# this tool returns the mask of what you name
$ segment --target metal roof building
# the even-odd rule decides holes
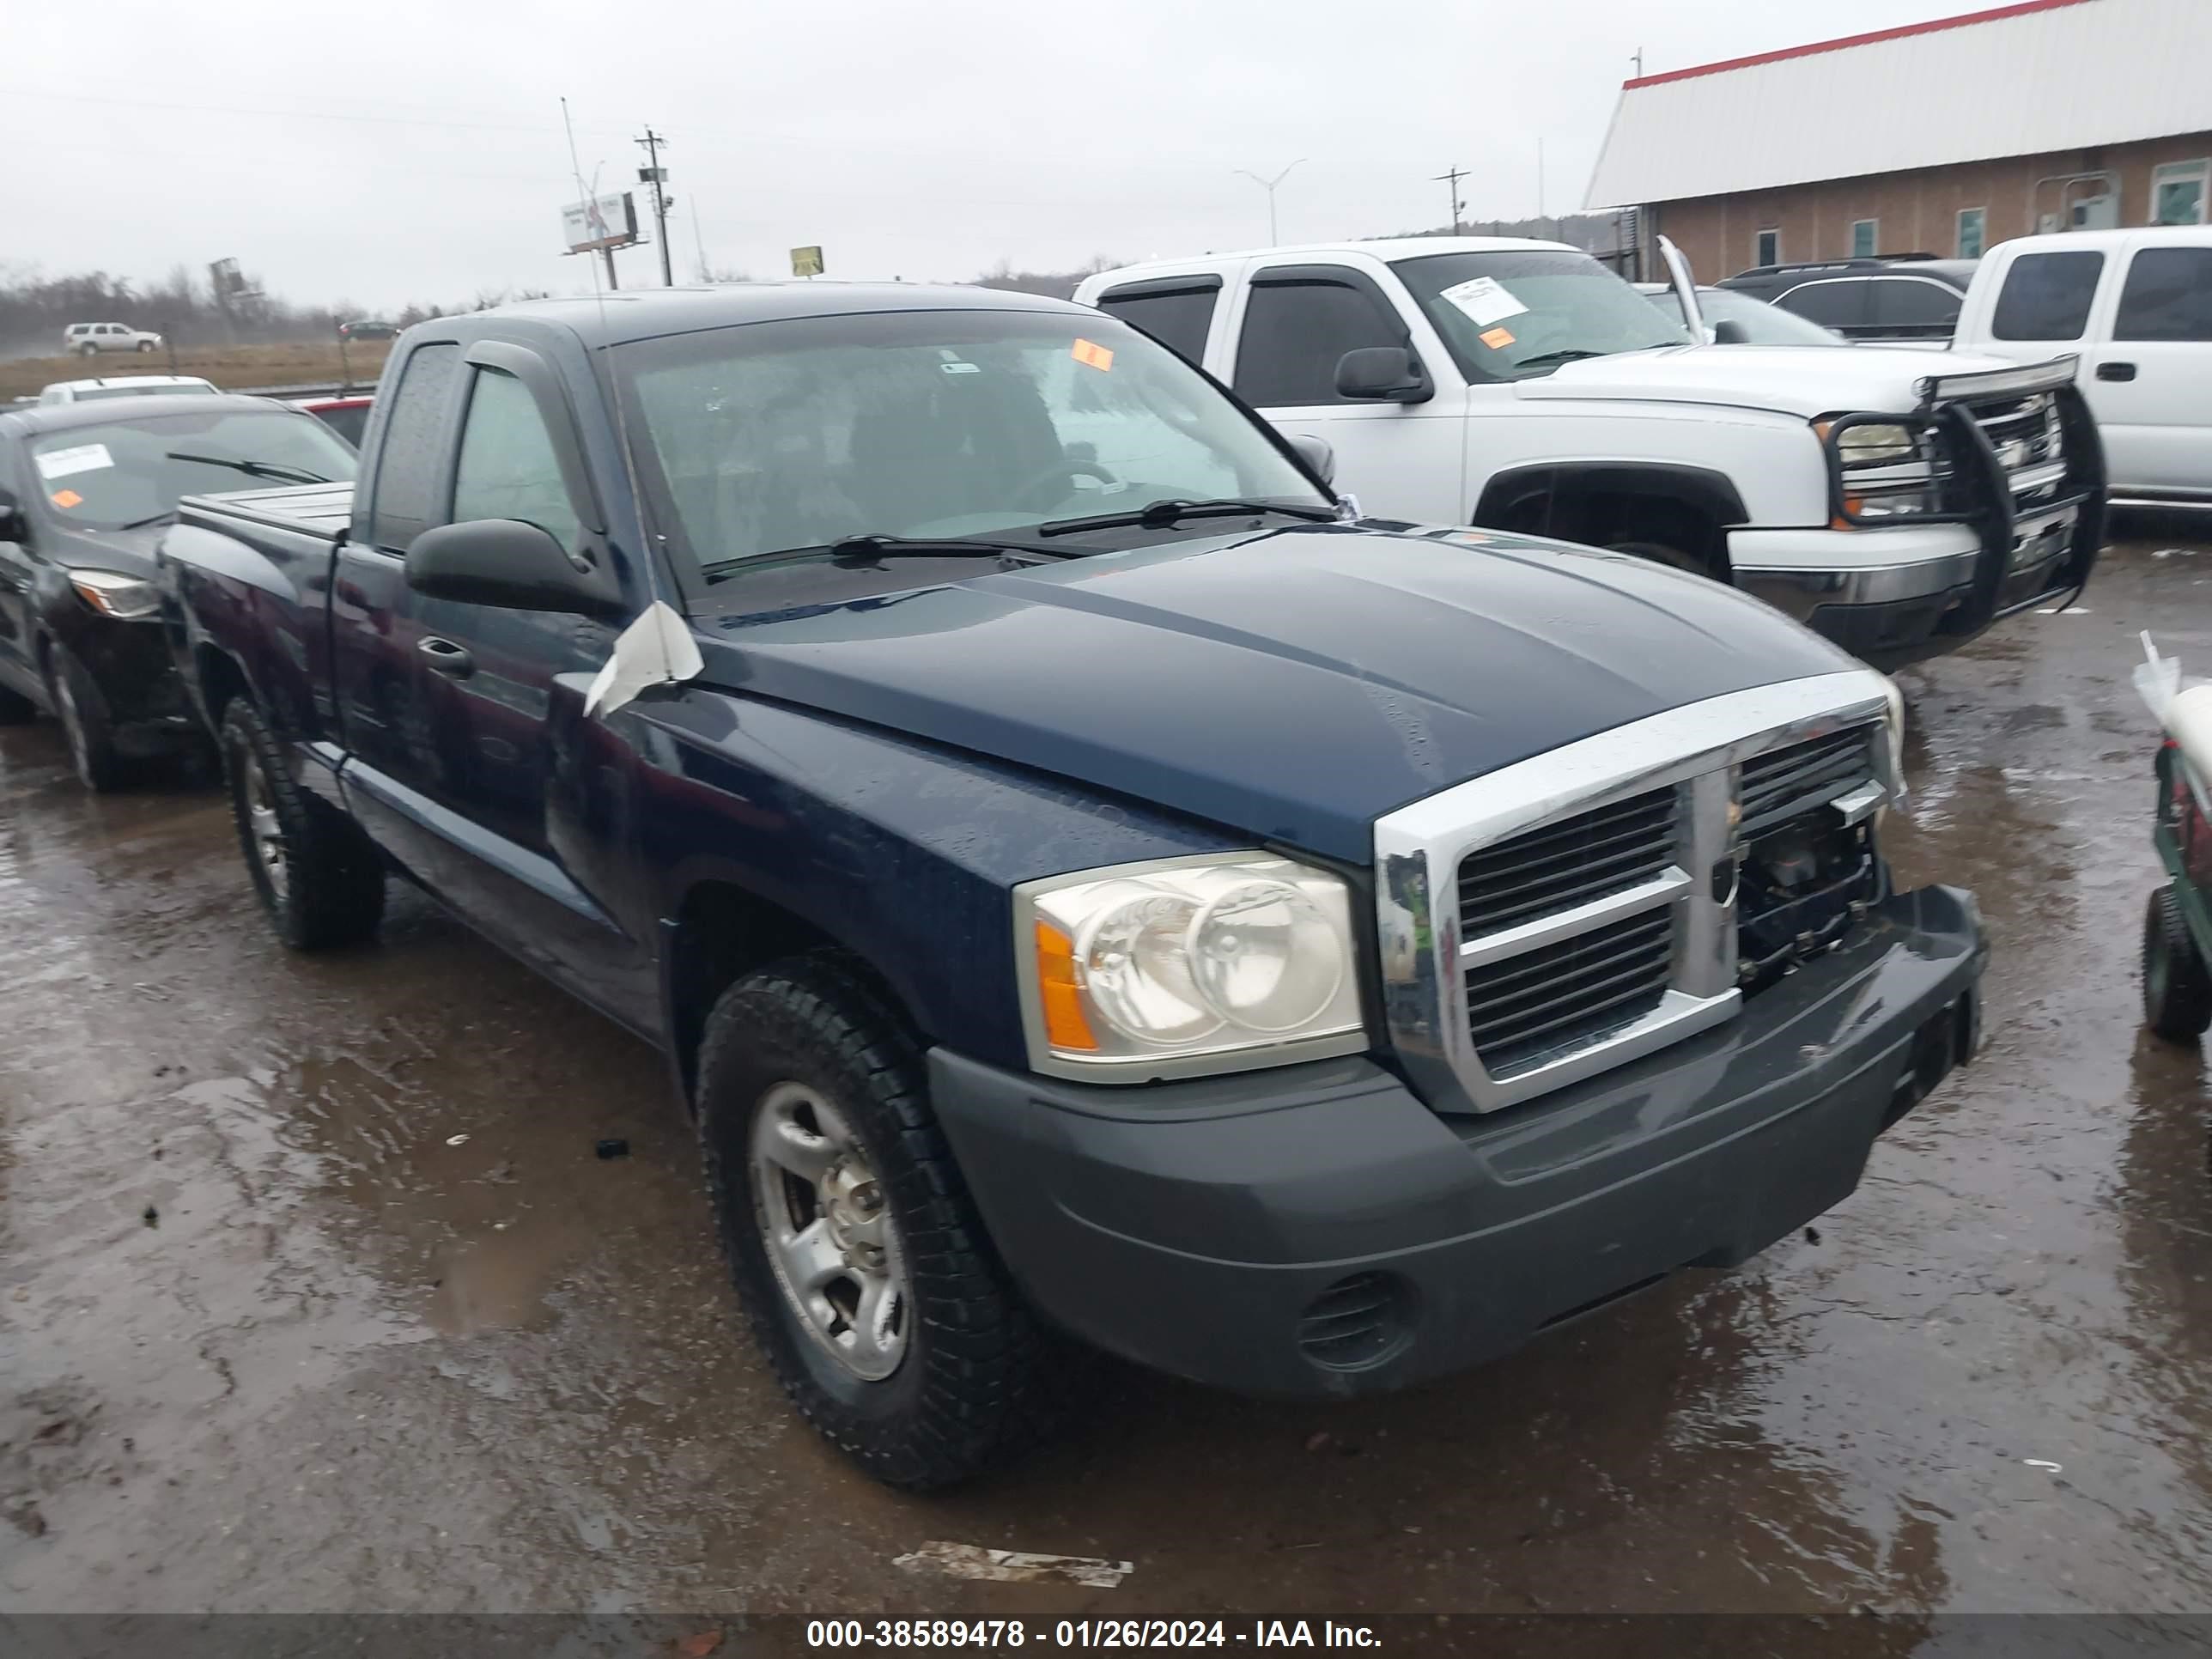
[[[1625,85],[1588,194],[1592,207],[1641,207],[1686,249],[1703,276],[1721,276],[1753,264],[1914,250],[1971,257],[2006,237],[2062,226],[2203,222],[2212,177],[2212,0],[2025,0],[1985,11],[1634,79]]]

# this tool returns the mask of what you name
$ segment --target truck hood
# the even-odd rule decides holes
[[[1046,771],[1279,843],[1351,862],[1368,862],[1375,817],[1470,778],[1637,719],[1715,696],[1856,665],[1810,632],[1735,590],[1619,555],[1484,532],[1320,526],[1172,544],[777,614],[697,617],[705,683],[742,695],[769,697]]]
[[[155,524],[125,530],[100,530],[63,526],[50,520],[43,530],[41,550],[57,564],[105,570],[135,578],[150,579],[157,573],[154,551],[172,520],[165,519]]]
[[[1548,377],[1515,383],[1516,396],[1531,401],[1613,398],[1757,408],[1810,419],[1840,412],[1902,412],[1919,404],[1917,382],[1931,375],[2019,368],[2016,362],[1978,354],[1885,347],[1725,345],[1618,354],[1569,363]]]

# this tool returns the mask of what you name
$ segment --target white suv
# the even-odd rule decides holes
[[[1486,526],[1610,548],[1729,581],[1784,610],[1876,666],[1888,668],[1954,648],[2002,617],[2086,581],[2100,542],[2104,483],[2100,453],[2069,356],[2024,367],[1990,356],[1868,346],[1692,344],[1689,331],[1583,252],[1559,243],[1462,237],[1369,241],[1231,254],[1105,271],[1085,279],[1075,296],[1146,331],[1223,380],[1284,434],[1329,462],[1368,513],[1432,525]],[[1702,318],[1682,271],[1681,316]],[[1714,330],[1723,343],[1743,337],[1724,318]]]
[[[158,332],[132,329],[125,325],[112,323],[83,323],[69,325],[65,331],[64,349],[65,353],[89,356],[104,352],[152,352],[163,343],[163,337]]]

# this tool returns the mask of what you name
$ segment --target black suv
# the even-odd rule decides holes
[[[1977,261],[1910,254],[1761,266],[1723,280],[1718,286],[1747,293],[1856,341],[1949,341]]]

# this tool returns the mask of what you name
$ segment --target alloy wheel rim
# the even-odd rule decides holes
[[[250,751],[244,756],[244,777],[246,819],[256,862],[277,900],[283,901],[289,893],[289,866],[281,825],[265,770]]]
[[[88,742],[82,726],[82,714],[72,688],[65,675],[56,675],[54,682],[56,709],[71,757],[72,764],[81,781],[89,787],[93,781]]]
[[[885,1189],[848,1122],[818,1091],[787,1080],[769,1089],[753,1114],[749,1161],[756,1223],[779,1289],[812,1341],[848,1371],[862,1381],[879,1382],[894,1374],[903,1358],[914,1318],[907,1262]]]

